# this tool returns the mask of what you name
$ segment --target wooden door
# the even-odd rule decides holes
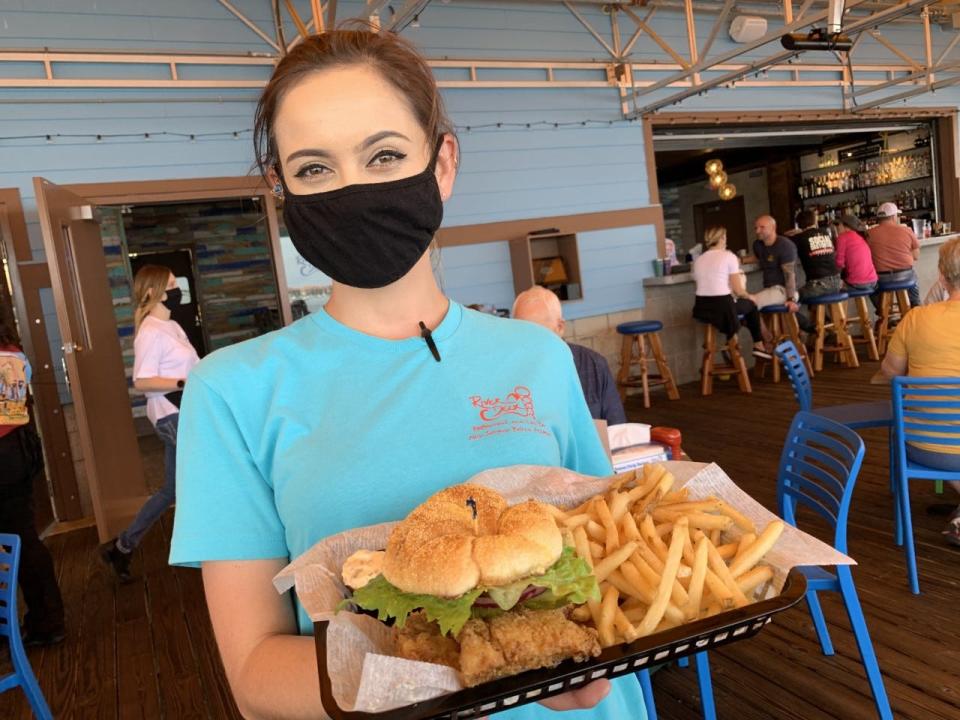
[[[727,234],[727,248],[735,253],[742,249],[748,250],[752,242],[747,230],[744,200],[742,196],[738,196],[729,201],[719,200],[694,205],[694,215],[696,235],[696,242],[702,243],[705,231],[710,227],[719,226],[726,228]]]
[[[66,423],[51,353],[47,324],[43,308],[43,295],[51,292],[49,273],[46,262],[35,258],[30,246],[19,191],[13,188],[0,188],[0,243],[11,283],[14,309],[19,325],[21,344],[32,365],[33,377],[31,384],[33,404],[31,416],[38,426],[42,440],[45,458],[45,472],[35,477],[34,490],[35,523],[39,532],[44,531],[54,519],[62,521],[77,520],[83,516]]]
[[[146,499],[147,491],[133,420],[99,227],[93,218],[93,206],[84,199],[42,178],[34,178],[35,193],[62,341],[63,357],[73,399],[79,438],[100,540],[112,538],[127,526]]]

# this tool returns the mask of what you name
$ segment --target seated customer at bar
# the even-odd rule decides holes
[[[859,290],[875,290],[879,278],[874,267],[870,249],[863,235],[865,229],[859,219],[853,215],[845,214],[837,223],[838,236],[836,243],[836,264],[841,274],[845,288]]]
[[[741,323],[737,316],[743,316],[743,324],[748,327],[755,345],[753,352],[755,356],[766,359],[772,358],[772,347],[763,340],[758,309],[755,303],[749,299],[741,272],[738,257],[726,249],[726,229],[722,227],[711,227],[705,232],[704,241],[705,252],[694,261],[692,268],[696,296],[692,316],[697,320],[714,326],[729,338],[736,335]]]
[[[873,262],[881,283],[889,283],[913,280],[913,285],[909,291],[910,304],[914,307],[920,304],[920,295],[914,265],[919,256],[920,248],[918,240],[912,229],[900,223],[899,219],[900,211],[894,203],[887,202],[880,205],[877,216],[879,221],[878,225],[869,230],[866,237],[873,258]],[[880,297],[879,291],[871,297],[875,307],[879,307]]]
[[[756,260],[762,272],[763,289],[749,297],[760,308],[798,301],[796,278],[797,249],[795,244],[788,238],[778,234],[776,220],[768,215],[762,215],[756,218],[754,227],[756,238],[753,247],[754,258],[745,258],[744,263]]]
[[[605,358],[594,350],[580,345],[568,342],[591,415],[595,419],[605,420],[608,425],[626,423],[626,417],[616,384]],[[565,322],[560,301],[556,294],[541,286],[535,286],[517,295],[511,315],[515,319],[524,320],[538,324],[552,331],[562,338],[565,328]]]
[[[939,266],[941,281],[948,292],[948,298],[944,301],[912,309],[899,323],[881,367],[875,379],[881,381],[904,375],[915,377],[960,377],[960,308],[960,238],[954,238],[940,247]],[[960,472],[960,446],[925,444],[907,445],[907,455],[910,460],[930,467]],[[958,507],[944,532],[948,543],[960,546],[960,507]],[[960,482],[950,482],[954,489],[960,492]]]
[[[820,229],[817,225],[816,215],[811,209],[799,212],[797,219],[801,231],[791,238],[797,247],[798,257],[805,274],[805,284],[799,290],[800,301],[804,302],[808,299],[842,292],[842,283],[836,261],[836,254],[833,241],[827,231]]]

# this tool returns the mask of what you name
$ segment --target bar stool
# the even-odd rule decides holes
[[[880,359],[876,338],[870,318],[870,314],[866,299],[874,292],[867,289],[856,289],[850,288],[845,291],[850,298],[854,300],[857,310],[861,331],[861,335],[851,335],[854,343],[866,345],[869,359],[875,361]]]
[[[890,327],[890,321],[893,315],[893,303],[896,302],[898,315],[901,320],[911,308],[909,296],[909,291],[915,284],[913,280],[887,283],[881,281],[878,286],[878,290],[881,294],[881,300],[879,312],[879,327],[877,332],[879,349],[879,354],[884,356],[889,339],[893,335],[894,329]]]
[[[769,305],[759,309],[761,314],[767,316],[768,322],[768,328],[773,337],[774,348],[785,340],[791,340],[798,349],[809,374],[813,376],[813,369],[806,348],[800,340],[800,329],[795,313],[791,312],[785,304]],[[767,366],[772,366],[773,381],[779,384],[781,377],[781,366],[775,356],[772,360],[764,361],[760,369],[760,376],[763,377]]]
[[[650,408],[649,389],[651,385],[664,385],[669,399],[674,400],[679,399],[679,393],[671,371],[663,353],[659,332],[662,328],[662,322],[653,320],[620,323],[616,328],[617,332],[623,336],[621,350],[621,364],[617,380],[621,398],[625,401],[628,388],[635,387],[643,388],[644,408]],[[652,361],[656,362],[659,374],[651,375],[648,371],[648,363]],[[632,375],[633,364],[639,364],[640,375]],[[647,344],[649,338],[649,351]]]
[[[823,370],[823,357],[825,353],[836,353],[839,359],[848,367],[860,367],[856,352],[856,348],[847,330],[847,321],[845,304],[849,298],[848,293],[842,292],[807,299],[803,302],[815,309],[816,336],[814,350],[814,366],[817,373]],[[833,330],[836,336],[836,345],[826,345],[826,335],[828,330]],[[830,323],[825,319],[829,309]]]
[[[717,330],[712,324],[703,323],[705,327],[704,352],[701,373],[701,396],[710,396],[713,391],[713,377],[719,375],[737,375],[740,390],[745,393],[752,393],[752,388],[745,362],[740,352],[738,338],[736,334],[730,337],[726,344],[720,348],[716,347]],[[725,350],[729,354],[729,363],[715,364],[714,355]]]

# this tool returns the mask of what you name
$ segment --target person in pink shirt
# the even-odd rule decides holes
[[[858,290],[862,289],[874,291],[878,281],[878,275],[874,266],[870,249],[863,235],[864,227],[856,216],[845,213],[837,223],[838,236],[836,243],[836,264],[844,281],[845,287]]]

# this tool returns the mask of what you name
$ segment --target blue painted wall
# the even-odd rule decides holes
[[[256,91],[0,89],[0,138],[49,133],[53,140],[0,140],[0,186],[19,188],[24,199],[34,245],[40,245],[31,178],[38,174],[59,183],[176,178],[246,174],[252,166],[249,136],[195,139],[157,135],[161,131],[196,134],[248,129]],[[452,89],[444,92],[450,113],[461,128],[499,122],[561,123],[588,119],[606,123],[574,128],[461,130],[463,164],[455,195],[446,208],[446,226],[550,215],[648,206],[646,162],[640,125],[620,122],[619,97],[609,89],[492,90]],[[267,53],[268,46],[217,3],[185,0],[0,0],[0,47],[244,53]],[[604,50],[562,6],[454,2],[434,2],[405,34],[433,58],[514,58],[568,60],[603,60]],[[653,228],[641,226],[580,235],[584,301],[568,304],[567,315],[574,318],[642,306],[642,281],[656,252]],[[451,248],[443,252],[444,287],[457,300],[509,305],[514,292],[505,242],[480,246]],[[739,87],[689,99],[678,110],[839,108],[839,89],[782,90]],[[651,25],[682,54],[687,45],[684,21],[680,15],[660,10]],[[898,47],[919,57],[923,39],[918,25],[896,25],[882,30]],[[269,69],[184,68],[185,77],[264,78]],[[873,40],[863,40],[856,62],[901,63],[899,59]],[[260,0],[235,0],[235,4],[270,33],[269,4]],[[663,53],[644,35],[634,49],[634,59],[663,59]],[[918,100],[916,104],[959,105],[960,93],[951,89]],[[609,38],[609,18],[598,7],[582,9],[585,16]],[[136,137],[97,141],[59,136],[133,132]],[[155,66],[124,68],[130,77],[163,77],[163,70]],[[10,76],[36,76],[37,66],[19,65],[2,70]],[[709,33],[712,18],[705,16],[696,23],[701,44]],[[714,54],[735,46],[723,30],[714,45]],[[934,27],[935,56],[951,37]],[[340,18],[359,12],[358,2],[341,3]],[[623,38],[631,37],[631,22],[623,18]],[[82,76],[102,70],[79,67],[72,71]],[[298,6],[307,17],[309,2],[299,0]],[[759,57],[776,49],[770,47],[747,56]],[[650,94],[661,98],[676,89]],[[830,55],[816,61],[835,62]]]

